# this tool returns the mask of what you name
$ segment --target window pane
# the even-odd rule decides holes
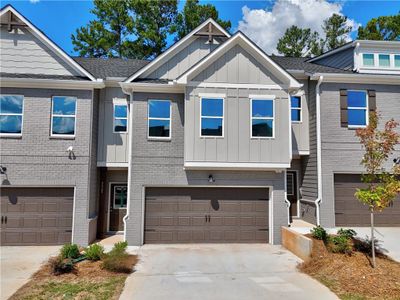
[[[154,118],[170,118],[170,102],[168,101],[164,101],[150,100],[148,101],[149,111],[149,117]]]
[[[127,106],[125,105],[115,105],[114,108],[114,116],[120,118],[126,118],[127,116]]]
[[[127,187],[125,186],[116,186],[114,189],[114,206],[117,207],[121,208],[125,208],[127,204]]]
[[[301,98],[297,96],[292,96],[291,99],[291,107],[296,108],[300,108],[301,106],[301,100],[300,100]]]
[[[396,68],[400,68],[400,55],[395,55],[394,58],[394,63]]]
[[[0,98],[0,113],[11,113],[22,114],[23,98],[23,96],[2,95],[1,95]]]
[[[366,110],[364,109],[359,109],[353,110],[355,109],[349,109],[348,112],[348,124],[351,125],[359,125],[363,126],[366,125]]]
[[[12,133],[17,134],[21,133],[22,121],[22,116],[8,115],[3,115],[1,116],[0,117],[0,133]]]
[[[364,91],[349,91],[347,92],[348,102],[348,107],[366,107],[366,92]]]
[[[374,54],[363,54],[363,65],[366,66],[374,66]]]
[[[252,136],[255,137],[272,137],[273,135],[273,121],[271,120],[253,119],[252,122]]]
[[[56,96],[58,97],[53,97],[53,114],[66,115],[75,115],[76,107],[76,98],[72,97],[64,97]]]
[[[53,117],[52,132],[52,134],[75,135],[75,117]]]
[[[301,111],[297,109],[292,109],[291,112],[291,120],[294,121],[300,121],[301,119]]]
[[[127,130],[127,119],[115,119],[114,122],[114,131],[117,132],[126,132]]]
[[[223,124],[223,119],[221,118],[202,118],[201,123],[201,135],[204,136],[222,136],[223,128],[222,130]]]
[[[203,98],[202,101],[201,106],[201,112],[202,116],[215,116],[222,117],[223,115],[223,100],[221,99],[207,99]]]
[[[379,66],[384,67],[390,67],[390,56],[385,54],[380,54],[379,57]]]
[[[255,117],[273,117],[273,101],[271,100],[252,100],[252,116]]]
[[[151,120],[153,119],[149,120],[149,137],[169,137],[170,131],[170,121],[168,120]]]

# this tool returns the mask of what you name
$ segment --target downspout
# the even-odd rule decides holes
[[[322,198],[322,178],[321,145],[321,126],[320,119],[321,121],[320,110],[320,86],[323,80],[323,76],[321,75],[318,80],[316,87],[316,123],[317,145],[317,179],[318,183],[317,188],[317,199],[315,200],[316,214],[316,220],[317,226],[320,226],[320,205]]]
[[[287,221],[288,227],[291,227],[290,216],[290,208],[291,204],[289,200],[287,198],[287,169],[285,169],[284,174],[284,196],[285,202],[287,206]]]

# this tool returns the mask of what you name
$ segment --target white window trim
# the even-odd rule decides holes
[[[117,187],[126,187],[127,189],[127,183],[123,184],[122,182],[121,184],[117,183],[118,184],[111,184],[112,188],[113,186],[112,197],[113,203],[112,203],[113,205],[113,209],[127,209],[127,205],[126,207],[122,207],[116,206],[115,201],[115,191]],[[128,197],[127,199],[127,204],[128,202]]]
[[[118,134],[124,134],[128,133],[129,123],[129,114],[128,103],[126,99],[113,98],[113,133]],[[127,112],[127,116],[125,117],[115,117],[115,106],[126,106]],[[126,129],[125,131],[115,131],[115,120],[124,120],[125,118],[127,122]]]
[[[22,117],[21,124],[21,132],[19,133],[0,133],[0,137],[21,137],[23,133],[24,115],[24,104],[25,100],[24,95],[18,94],[0,94],[2,96],[21,96],[22,98],[22,113],[1,113],[0,115],[3,116],[20,116]]]
[[[369,122],[369,100],[368,91],[364,90],[348,90],[347,92],[351,91],[354,92],[364,92],[366,96],[366,106],[364,107],[355,107],[347,106],[347,114],[350,109],[353,110],[366,110],[366,125],[352,125],[348,124],[348,128],[353,129],[361,128],[365,128],[368,126]]]
[[[199,94],[200,98],[200,116],[199,133],[201,138],[224,138],[225,132],[225,128],[224,124],[225,120],[224,114],[225,116],[225,94]],[[222,135],[220,136],[202,135],[202,120],[203,118],[207,118],[211,119],[213,118],[218,119],[222,119]],[[214,100],[222,100],[223,107],[222,108],[222,116],[203,116],[202,113],[202,103],[203,99]]]
[[[147,130],[147,136],[148,140],[171,140],[172,134],[172,104],[171,100],[157,99],[148,99],[147,104]],[[164,118],[150,117],[150,113],[149,104],[150,101],[167,102],[169,102],[170,108],[170,114],[169,118]],[[150,126],[150,120],[168,120],[169,122],[169,136],[167,137],[155,137],[148,135],[150,134],[150,130],[149,124]]]
[[[361,61],[362,62],[361,67],[362,69],[371,70],[380,70],[378,69],[387,70],[399,70],[400,68],[395,66],[395,56],[396,56],[400,55],[400,53],[394,53],[388,52],[382,51],[384,52],[366,52],[360,53]],[[389,55],[389,66],[381,66],[379,63],[379,56],[381,55]],[[364,56],[365,54],[369,54],[373,55],[374,63],[374,65],[365,65],[364,62]]]
[[[73,96],[57,95],[53,96],[52,95],[51,104],[51,114],[50,135],[51,137],[64,138],[75,138],[76,136],[77,126],[76,128],[77,119],[76,115],[77,117],[78,104],[77,97]],[[75,114],[73,115],[69,115],[53,114],[53,110],[54,100],[55,97],[70,97],[75,98]],[[53,118],[55,117],[74,117],[74,133],[73,135],[67,134],[54,134],[53,131]]]
[[[275,96],[271,96],[271,98],[267,98],[256,96],[258,97],[251,97],[250,100],[250,135],[251,139],[275,139]],[[252,105],[253,101],[272,101],[273,107],[273,117],[253,117],[252,114]],[[256,119],[263,120],[272,120],[272,135],[271,137],[253,136],[252,127],[252,123],[253,119],[258,120]]]
[[[303,97],[300,95],[290,95],[290,106],[291,110],[299,110],[300,112],[300,120],[296,121],[298,120],[292,120],[291,118],[291,122],[297,124],[303,123],[302,122],[302,108],[303,104],[302,106]],[[292,107],[291,104],[291,98],[294,97],[299,97],[300,99],[300,107]],[[290,113],[290,118],[291,116],[291,111]]]

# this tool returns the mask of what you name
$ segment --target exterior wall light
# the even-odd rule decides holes
[[[208,182],[210,183],[214,183],[215,181],[215,179],[214,179],[212,174],[210,174],[208,178]]]
[[[6,174],[7,170],[7,168],[3,166],[0,166],[0,174]]]

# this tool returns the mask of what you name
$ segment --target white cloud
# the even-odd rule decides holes
[[[279,39],[290,26],[295,25],[302,28],[310,28],[314,31],[317,31],[320,35],[324,32],[321,27],[325,19],[330,17],[333,13],[342,14],[342,5],[338,3],[330,3],[325,0],[276,0],[271,10],[265,9],[251,9],[245,5],[242,9],[243,15],[241,22],[239,20],[238,28],[252,39],[257,44],[269,54],[273,53],[277,54],[276,46]],[[348,24],[353,27],[353,31],[357,29],[359,25],[355,20],[348,19]],[[345,38],[351,40],[350,35]]]
[[[30,3],[35,4],[41,1],[39,0],[29,0]]]

